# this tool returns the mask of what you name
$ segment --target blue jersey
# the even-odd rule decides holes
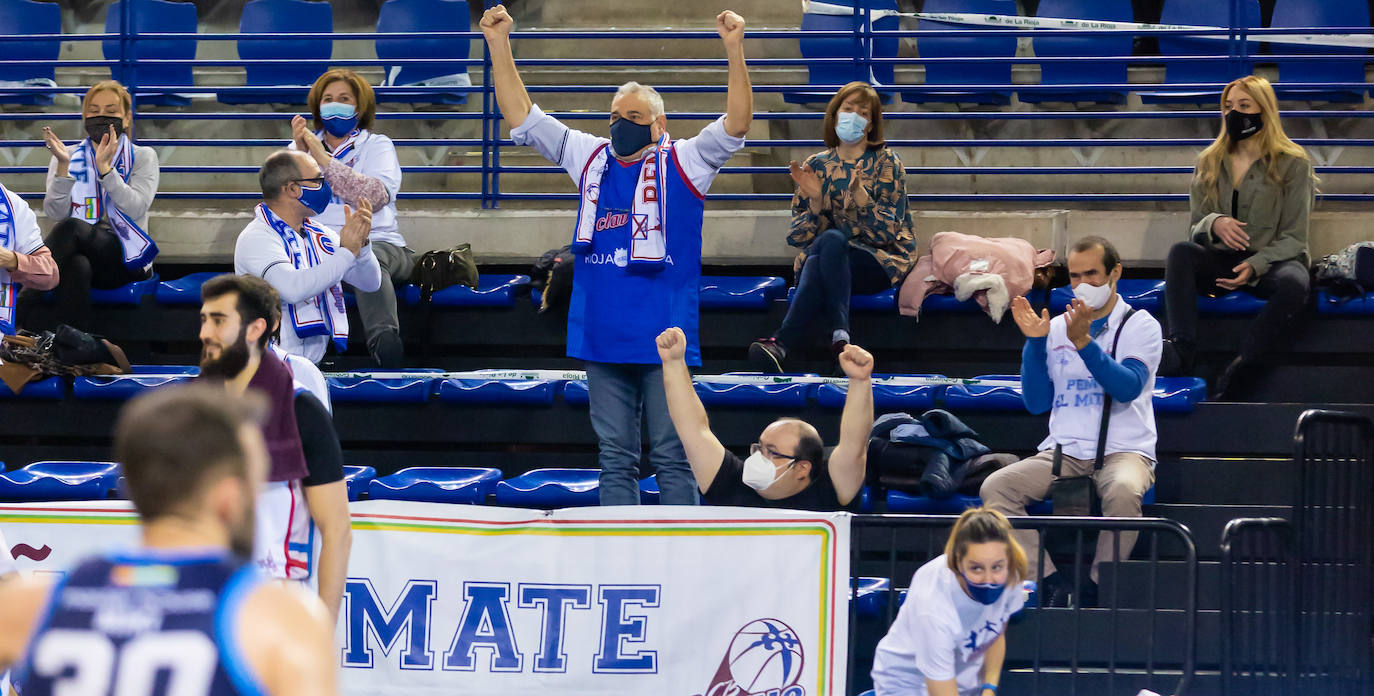
[[[567,353],[572,357],[595,362],[634,364],[659,364],[655,337],[670,325],[682,328],[687,339],[686,362],[692,366],[701,365],[698,337],[698,303],[704,197],[720,168],[744,145],[744,139],[727,134],[723,117],[703,128],[697,136],[675,141],[664,159],[662,177],[667,195],[664,219],[665,261],[662,270],[648,274],[629,270],[633,223],[633,206],[637,177],[641,174],[643,162],[624,163],[599,151],[609,143],[607,139],[571,129],[533,105],[523,122],[510,132],[516,144],[532,146],[551,162],[561,165],[579,187],[588,168],[606,161],[606,170],[601,178],[591,249],[577,255],[567,329]]]
[[[265,694],[239,653],[234,627],[240,605],[260,581],[252,568],[223,554],[173,555],[145,550],[135,553],[88,560],[69,573],[54,590],[45,616],[14,679],[24,696],[77,693],[87,696],[224,696]]]

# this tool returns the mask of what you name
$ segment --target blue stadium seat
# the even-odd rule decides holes
[[[918,27],[922,30],[960,30],[987,29],[987,36],[945,37],[920,37],[917,46],[920,56],[930,58],[970,58],[968,62],[925,63],[925,85],[967,85],[972,84],[1007,85],[1006,91],[974,92],[960,90],[938,91],[901,91],[903,101],[910,103],[963,103],[987,105],[1009,105],[1013,91],[1010,62],[990,62],[977,60],[981,58],[1010,58],[1016,55],[1017,37],[997,34],[998,29],[979,25],[953,24],[921,19]],[[929,13],[965,13],[1018,15],[1016,0],[925,0],[923,11]]]
[[[467,0],[389,0],[381,6],[377,27],[378,33],[425,32],[466,32],[472,30]],[[379,59],[467,59],[470,55],[470,41],[444,39],[377,39],[374,46]],[[384,85],[407,85],[453,74],[467,74],[468,66],[460,64],[432,63],[388,67]],[[392,92],[377,97],[381,102],[433,103],[455,105],[466,104],[467,92],[418,92]]]
[[[62,34],[61,7],[56,3],[27,0],[10,0],[0,4],[0,34],[21,35]],[[36,40],[38,41],[5,42],[5,52],[9,55],[29,60],[43,60],[56,62],[60,54],[60,41]],[[55,81],[54,65],[40,66],[0,67],[0,81],[23,82],[29,80],[40,80]],[[40,106],[53,104],[55,95],[0,91],[0,103]]]
[[[786,292],[786,283],[782,278],[769,276],[702,276],[699,285],[699,305],[701,309],[768,309],[772,303]]]
[[[18,470],[0,474],[0,500],[13,501],[90,500],[104,500],[114,486],[119,475],[119,464],[111,462],[64,461],[44,461],[30,464]]]
[[[884,384],[876,380],[873,386],[874,407],[878,410],[924,410],[935,407],[935,396],[943,391],[944,385],[935,385],[903,386]],[[842,408],[848,391],[838,385],[822,384],[817,387],[816,398],[819,405],[828,408]],[[942,375],[902,375],[918,377],[942,377]],[[891,375],[875,375],[875,380]]]
[[[24,385],[16,395],[4,382],[0,382],[0,400],[15,399],[32,399],[59,400],[65,397],[65,384],[61,377],[49,377]]]
[[[335,403],[425,403],[434,391],[434,378],[404,377],[345,376],[326,378],[331,401]]]
[[[215,272],[200,272],[190,274],[174,280],[163,281],[158,284],[154,292],[156,303],[163,305],[175,306],[194,305],[201,305],[200,289],[204,282],[220,274]]]
[[[587,406],[589,403],[589,393],[586,381],[569,381],[564,385],[562,393],[564,402],[570,405],[581,406]]]
[[[896,288],[891,288],[875,294],[851,294],[850,305],[852,311],[871,312],[896,312]],[[796,287],[789,287],[787,297],[789,304],[796,294]]]
[[[377,478],[375,467],[370,466],[344,466],[344,478],[350,502],[359,500],[363,491],[367,489],[371,481]]]
[[[1362,296],[1347,299],[1333,296],[1324,290],[1317,291],[1316,309],[1318,314],[1333,316],[1374,316],[1374,293],[1368,293]]]
[[[656,473],[640,481],[639,485],[642,504],[659,504],[660,500],[660,489],[656,477]]]
[[[144,296],[154,294],[159,283],[159,277],[154,273],[150,278],[127,284],[118,288],[105,290],[97,289],[91,289],[91,300],[93,304],[99,305],[122,306],[136,306],[140,304]]]
[[[887,493],[888,512],[920,514],[960,514],[966,509],[982,506],[982,501],[980,497],[957,494],[947,499],[941,500],[908,494],[890,489]],[[1027,506],[1027,515],[1045,515],[1052,514],[1052,506],[1050,501],[1040,501]],[[1153,502],[1152,489],[1149,494]]]
[[[1165,285],[1163,280],[1135,279],[1124,279],[1118,280],[1117,291],[1132,308],[1156,314],[1163,311]],[[1073,291],[1069,285],[1052,289],[1049,307],[1051,314],[1060,314],[1073,300]]]
[[[886,578],[860,577],[852,579],[850,600],[853,604],[853,608],[859,616],[875,618],[880,616],[885,612],[890,583]]]
[[[1244,290],[1237,290],[1218,297],[1200,297],[1198,301],[1199,313],[1207,315],[1231,315],[1250,316],[1258,314],[1265,307],[1265,300],[1255,296]]]
[[[192,69],[188,62],[148,63],[147,60],[190,61],[196,58],[197,40],[141,40],[128,43],[132,56],[138,59],[136,70],[137,84],[160,87],[191,87],[195,84]],[[160,0],[135,0],[131,6],[133,32],[138,34],[155,33],[196,34],[198,20],[195,3]],[[136,94],[140,106],[151,105],[189,106],[191,98],[183,94],[145,92],[137,89]],[[122,2],[116,1],[108,6],[105,23],[105,33],[120,34],[123,18]],[[102,41],[103,56],[108,60],[120,60],[121,43],[117,40]],[[119,65],[111,68],[112,77],[127,85],[131,83],[130,78]]]
[[[1138,92],[1142,102],[1150,104],[1205,104],[1215,106],[1220,103],[1221,87],[1233,79],[1253,73],[1253,61],[1245,61],[1238,74],[1228,61],[1188,61],[1165,63],[1165,84],[1191,84],[1208,83],[1217,85],[1216,89],[1202,91],[1162,90]],[[1161,24],[1228,27],[1231,23],[1229,2],[1197,2],[1193,0],[1166,0],[1162,10]],[[1162,35],[1157,38],[1162,56],[1228,56],[1227,41],[1216,38],[1192,38]],[[1248,28],[1261,28],[1261,12],[1258,0],[1242,0],[1241,26]],[[1259,42],[1250,42],[1250,54],[1258,52]]]
[[[1128,65],[1123,62],[1093,61],[1092,57],[1130,56],[1133,49],[1133,36],[1125,31],[1115,35],[1055,37],[1052,31],[1038,32],[1032,40],[1036,57],[1084,57],[1083,61],[1044,63],[1041,67],[1041,85],[1065,85],[1063,90],[1026,90],[1019,93],[1020,101],[1030,103],[1059,102],[1089,102],[1123,104],[1129,89],[1105,90],[1084,90],[1073,87],[1080,84],[1125,84],[1128,80]],[[1131,0],[1041,0],[1036,13],[1041,17],[1129,22],[1133,20]]]
[[[487,404],[552,405],[560,383],[553,380],[500,380],[478,379],[443,379],[438,386],[438,393],[441,401],[451,403]]]
[[[332,56],[332,38],[303,40],[239,40],[236,45],[240,59],[275,60],[282,62],[245,66],[247,87],[298,87],[291,90],[274,89],[221,92],[218,96],[219,102],[227,104],[253,104],[274,103],[305,104],[309,88],[328,67],[324,64],[292,62],[305,59],[329,60]],[[253,0],[245,5],[240,21],[239,32],[247,34],[310,33],[333,33],[333,17],[330,3],[301,0]]]
[[[479,287],[475,290],[463,285],[454,285],[434,293],[432,297],[433,306],[440,307],[513,307],[519,289],[529,286],[531,281],[528,275],[503,275],[479,274]],[[421,291],[417,285],[407,285],[405,289],[406,302],[411,305],[419,305],[421,300]]]
[[[496,503],[503,506],[518,507],[555,508],[599,505],[599,469],[548,468],[532,470],[514,478],[500,482],[496,488]]]
[[[186,383],[195,378],[191,375],[181,374],[146,375],[132,374],[134,375],[88,376],[75,377],[73,381],[73,396],[78,399],[95,400],[127,400],[147,390],[173,384]]]
[[[925,296],[922,302],[921,309],[922,315],[929,312],[938,313],[978,313],[984,311],[975,299],[960,301],[952,294],[935,294]]]
[[[866,76],[855,71],[862,69],[856,64],[841,64],[830,63],[808,65],[809,85],[842,85],[859,79],[876,87],[883,105],[892,102],[893,92],[878,87],[884,85],[892,85],[894,81],[894,65],[888,64],[871,66],[871,73]],[[854,58],[856,43],[853,38],[805,37],[800,40],[801,55],[807,59]],[[854,31],[863,27],[863,17],[807,13],[802,16],[801,31]],[[836,90],[831,90],[784,93],[784,101],[795,104],[826,103],[834,96]],[[899,40],[893,36],[873,40],[872,57],[877,58],[894,58],[898,56]],[[879,31],[899,30],[899,19],[894,16],[872,21],[873,29]],[[869,10],[897,10],[896,0],[863,0]],[[831,0],[828,4],[854,7],[854,0]]]
[[[501,477],[500,470],[492,468],[429,467],[411,467],[370,481],[368,485],[369,497],[374,500],[403,500],[407,501],[467,504],[483,504],[489,494],[493,492]]]
[[[1278,99],[1293,100],[1359,103],[1364,100],[1366,89],[1339,90],[1309,89],[1292,86],[1296,83],[1328,82],[1365,83],[1365,57],[1367,52],[1364,48],[1276,43],[1270,43],[1270,53],[1291,55],[1304,54],[1332,55],[1349,54],[1353,57],[1348,61],[1276,61],[1279,72],[1279,84],[1275,89]],[[1371,19],[1369,5],[1363,0],[1323,0],[1319,3],[1308,0],[1276,0],[1270,24],[1271,28],[1292,27],[1369,27]]]
[[[870,513],[874,511],[874,505],[872,489],[870,485],[866,485],[861,488],[859,495],[859,511],[862,513]]]
[[[755,407],[764,406],[780,408],[800,408],[805,406],[815,388],[815,384],[734,384],[703,382],[694,382],[695,390],[703,405],[709,407]],[[758,374],[756,373],[736,373],[740,374]]]
[[[1021,411],[1025,409],[1019,386],[987,386],[955,385],[947,388],[944,395],[945,407],[952,410],[1001,411]],[[1205,382],[1197,377],[1156,377],[1153,393],[1153,406],[1157,412],[1180,413],[1191,413],[1198,402],[1205,400],[1206,393]],[[982,375],[978,379],[1019,381],[1019,375]]]
[[[198,365],[176,365],[154,364],[143,364],[141,365],[131,365],[131,373],[137,375],[185,375],[194,376],[198,375],[200,371]]]

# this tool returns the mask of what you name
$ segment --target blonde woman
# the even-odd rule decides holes
[[[57,321],[89,329],[90,289],[112,289],[150,277],[157,247],[148,233],[148,212],[158,191],[159,161],[153,148],[135,145],[131,139],[132,117],[130,94],[120,83],[110,80],[96,83],[85,94],[82,105],[84,139],[69,147],[48,127],[43,127],[45,146],[51,155],[43,206],[46,216],[56,223],[45,240],[57,265],[60,282],[56,289]]]
[[[901,161],[884,141],[881,102],[874,88],[863,82],[852,82],[840,89],[827,106],[822,130],[827,149],[808,158],[804,164],[791,162],[790,173],[797,186],[792,205],[793,219],[787,243],[801,249],[793,265],[797,275],[796,293],[780,328],[770,337],[758,340],[749,347],[750,363],[763,372],[781,373],[788,351],[805,343],[808,328],[822,330],[837,360],[849,341],[849,306],[851,293],[874,294],[898,284],[912,267],[916,247]]]
[[[872,672],[876,696],[996,696],[1006,649],[1006,621],[1027,603],[1022,583],[1027,573],[1027,557],[1013,537],[1009,520],[1000,513],[983,507],[966,510],[956,522],[942,554],[923,565],[911,579],[909,594],[886,636],[879,642]]]
[[[1215,295],[1244,289],[1268,301],[1242,341],[1240,354],[1230,362],[1215,384],[1215,398],[1235,398],[1261,355],[1275,349],[1287,335],[1306,300],[1309,287],[1308,232],[1316,181],[1309,156],[1283,130],[1272,85],[1263,77],[1249,76],[1228,83],[1221,97],[1222,129],[1216,140],[1199,155],[1190,192],[1191,240],[1178,243],[1170,250],[1166,268],[1168,335],[1161,374],[1189,374],[1197,346],[1197,298],[1200,293]]]
[[[407,283],[414,267],[415,255],[399,231],[396,203],[403,175],[392,139],[371,129],[377,112],[374,91],[364,78],[349,69],[332,69],[319,77],[307,96],[314,123],[298,115],[292,119],[293,147],[308,152],[318,163],[334,195],[329,205],[314,221],[339,230],[345,222],[345,204],[356,210],[363,199],[370,203],[373,213],[369,237],[384,276],[379,290],[355,293],[359,314],[367,334],[369,352],[380,367],[391,369],[404,366],[404,351],[400,333],[394,282]]]

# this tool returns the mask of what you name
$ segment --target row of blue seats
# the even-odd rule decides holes
[[[1134,36],[1126,31],[1113,35],[1057,37],[1048,31],[1031,39],[1036,58],[1078,58],[1082,60],[1041,63],[1039,86],[1052,85],[1056,90],[1012,88],[1012,61],[990,61],[978,59],[1016,57],[1018,37],[997,34],[1000,27],[956,24],[921,19],[920,30],[986,30],[986,36],[918,37],[921,58],[967,59],[924,63],[925,85],[1008,85],[1006,90],[972,92],[960,90],[901,90],[890,62],[871,67],[871,79],[887,103],[897,94],[911,103],[967,103],[1006,106],[1014,93],[1025,103],[1066,102],[1124,103],[1129,92],[1136,91],[1144,103],[1217,105],[1222,84],[1253,71],[1260,45],[1256,41],[1239,70],[1226,60],[1196,60],[1167,62],[1163,85],[1128,85],[1128,62],[1093,60],[1102,57],[1126,58],[1134,54]],[[1364,48],[1271,43],[1271,52],[1281,54],[1351,55],[1349,60],[1276,61],[1282,85],[1277,90],[1280,99],[1343,102],[1361,102],[1366,90],[1302,88],[1302,83],[1364,83]],[[1276,0],[1270,27],[1368,27],[1371,12],[1365,0]],[[1120,22],[1133,22],[1134,13],[1132,0],[1041,0],[1035,12],[1040,17]],[[1231,26],[1231,2],[1164,1],[1161,22],[1167,24],[1212,27]],[[1161,56],[1229,56],[1227,40],[1161,35],[1158,39]],[[925,0],[922,12],[1018,15],[1015,0]],[[808,58],[845,58],[854,56],[855,42],[848,38],[802,38],[801,53]],[[862,26],[854,16],[806,14],[801,25],[804,30],[853,31]],[[809,67],[811,85],[843,84],[855,78],[851,65],[818,64]],[[1249,29],[1262,27],[1259,0],[1241,0],[1239,24]],[[872,40],[872,57],[896,59],[900,50],[899,39],[882,37]],[[820,91],[785,95],[789,103],[827,102],[832,93]],[[874,10],[897,10],[896,0],[863,0],[862,5]],[[886,17],[873,22],[875,31],[899,30],[897,17]],[[1216,89],[1167,89],[1169,85],[1216,84]],[[834,0],[830,3],[853,7],[854,0]],[[1106,90],[1095,85],[1122,85]],[[1034,57],[1014,62],[1035,63]]]
[[[358,376],[334,376],[326,378],[333,403],[421,404],[435,398],[445,403],[531,406],[552,406],[559,395],[570,406],[588,405],[587,382],[555,379],[446,378],[437,370],[408,370],[388,378],[382,370]],[[924,410],[940,405],[956,411],[1023,411],[1019,375],[984,375],[976,379],[1018,382],[1014,385],[938,384],[907,385],[874,383],[874,402],[878,410]],[[808,383],[742,383],[697,381],[694,388],[705,406],[722,407],[800,409],[813,402],[821,407],[839,409],[844,405],[847,390],[841,385]],[[74,377],[70,395],[83,400],[126,400],[146,390],[192,380],[199,370],[192,366],[144,366],[136,366],[131,375]],[[1157,378],[1153,394],[1156,411],[1187,414],[1206,398],[1205,382],[1197,377]],[[26,386],[19,397],[50,400],[66,398],[66,383],[55,376]],[[913,375],[917,377],[944,378],[940,375]]]
[[[334,40],[329,38],[288,41],[247,39],[236,42],[240,59],[280,62],[245,65],[246,87],[269,88],[220,90],[216,99],[225,104],[306,103],[307,89],[329,65],[302,61],[331,59]],[[238,31],[245,34],[332,33],[335,28],[331,3],[300,0],[254,0],[244,5]],[[471,30],[468,3],[464,0],[388,0],[380,9],[377,32],[465,32]],[[139,84],[184,88],[197,93],[191,64],[173,62],[195,60],[198,41],[162,39],[131,42],[131,49],[140,60],[136,76]],[[197,34],[198,17],[195,3],[160,0],[132,0],[133,19],[129,34],[167,33]],[[0,34],[25,35],[62,35],[60,4],[27,0],[7,0],[0,4]],[[470,42],[441,39],[376,39],[377,58],[416,60],[469,59]],[[466,74],[468,66],[437,63],[412,63],[388,68],[392,84],[410,84],[452,74]],[[466,92],[417,92],[388,92],[380,95],[380,101],[425,103],[464,104],[468,98]],[[59,63],[61,41],[37,40],[6,44],[14,49],[13,55]],[[54,79],[54,67],[0,67],[0,81]],[[143,93],[137,93],[140,104],[184,106],[191,104],[189,95]],[[52,96],[0,91],[0,102],[41,105],[53,103]],[[109,4],[104,24],[106,33],[120,34],[123,22],[123,2]],[[106,61],[121,59],[121,41],[113,40],[101,42]],[[115,66],[112,76],[128,84],[130,76]],[[296,89],[283,90],[277,87],[293,85]]]
[[[702,276],[699,285],[699,306],[705,310],[767,310],[778,299],[792,300],[796,287],[789,288],[783,278],[774,276]],[[164,282],[157,276],[110,290],[91,290],[94,304],[110,306],[138,306],[150,294],[158,304],[169,306],[200,305],[200,285],[218,273],[200,272]],[[477,289],[457,285],[435,292],[431,301],[437,307],[474,307],[513,308],[522,292],[531,288],[531,278],[525,275],[481,274]],[[1122,279],[1117,286],[1120,294],[1135,308],[1157,314],[1163,312],[1164,280]],[[1243,290],[1216,297],[1199,298],[1199,311],[1205,315],[1255,315],[1263,308],[1265,301]],[[1348,300],[1319,290],[1316,295],[1316,310],[1319,315],[1342,316],[1374,316],[1374,293]],[[851,309],[863,312],[894,312],[898,306],[896,288],[869,295],[856,295],[851,298]],[[977,313],[983,311],[975,301],[960,301],[951,295],[929,295],[922,303],[922,312],[949,313]],[[1072,300],[1072,291],[1067,285],[1053,290],[1051,294],[1051,311],[1057,313]],[[401,295],[406,303],[413,306],[421,303],[419,286],[406,285]],[[530,299],[537,308],[542,295],[535,289],[530,291]],[[350,288],[346,290],[346,300],[351,307],[354,301]]]

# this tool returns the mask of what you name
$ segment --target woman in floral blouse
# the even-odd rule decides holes
[[[788,350],[804,342],[809,324],[828,332],[833,354],[838,355],[849,341],[849,304],[851,293],[873,294],[897,285],[913,265],[916,246],[901,161],[883,140],[881,106],[878,94],[865,82],[853,82],[841,88],[828,104],[823,127],[827,149],[808,158],[805,164],[790,162],[790,173],[798,188],[792,203],[793,218],[787,243],[802,249],[793,265],[798,274],[796,291],[782,325],[771,337],[757,340],[749,348],[749,360],[761,371],[781,373]]]

